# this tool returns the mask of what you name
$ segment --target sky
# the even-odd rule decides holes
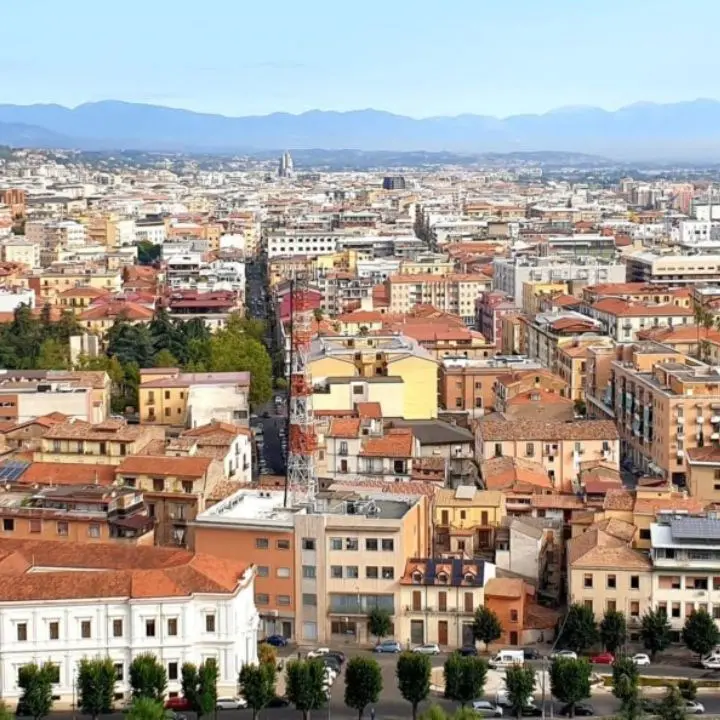
[[[696,0],[690,6],[673,0],[273,0],[28,0],[6,4],[1,13],[5,30],[0,48],[0,103],[58,103],[68,106],[108,99],[142,102],[230,115],[373,108],[418,117],[471,113],[501,116],[542,112],[568,105],[596,105],[610,110],[639,101],[672,102],[705,97],[720,99],[720,54],[716,50],[716,35],[720,20],[720,0]]]

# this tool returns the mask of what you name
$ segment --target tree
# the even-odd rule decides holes
[[[302,715],[304,720],[309,720],[312,711],[322,708],[328,700],[324,687],[325,675],[325,667],[321,660],[317,659],[309,660],[295,660],[288,662],[286,672],[286,697]]]
[[[629,656],[615,659],[612,669],[613,695],[621,701],[621,714],[628,720],[632,720],[640,714],[641,708],[638,688],[639,680],[639,669],[635,662]]]
[[[579,653],[589,648],[598,641],[598,631],[592,609],[578,604],[572,604],[568,610],[558,643],[559,647],[570,649]]]
[[[142,240],[137,243],[137,253],[138,263],[142,265],[151,265],[157,261],[162,255],[162,247],[160,244],[156,244],[148,240]]]
[[[152,653],[143,653],[134,658],[129,669],[129,682],[133,699],[148,698],[158,701],[163,701],[167,685],[167,676],[165,668]]]
[[[374,606],[368,614],[367,624],[368,632],[376,637],[379,641],[390,633],[392,626],[392,619],[390,613],[385,609]]]
[[[178,361],[170,351],[166,349],[162,349],[156,353],[153,359],[153,365],[157,368],[173,368],[178,366]]]
[[[410,703],[412,708],[412,719],[416,720],[418,705],[428,697],[430,690],[431,662],[427,655],[405,651],[399,655],[396,670],[399,690],[404,699]]]
[[[573,407],[575,415],[582,416],[582,417],[586,416],[587,412],[587,407],[585,401],[580,399],[574,401]]]
[[[275,694],[275,687],[276,671],[275,664],[261,662],[259,665],[245,664],[239,673],[239,680],[240,692],[247,702],[253,713],[253,720],[257,718],[258,713],[268,704]]]
[[[687,619],[683,628],[682,635],[683,641],[690,650],[696,653],[701,657],[708,654],[720,641],[720,633],[714,621],[704,609],[692,612]]]
[[[666,693],[659,705],[656,712],[659,717],[663,720],[684,720],[686,714],[685,707],[685,702],[681,696],[680,692],[676,686],[670,685],[667,689]]]
[[[459,702],[462,708],[475,698],[482,696],[487,676],[487,666],[482,659],[475,657],[464,657],[454,652],[444,663],[445,698]]]
[[[535,672],[532,667],[517,664],[506,669],[506,689],[508,702],[512,711],[517,718],[521,718],[523,709],[534,692],[536,681]]]
[[[37,369],[56,370],[69,369],[70,365],[69,356],[69,347],[52,338],[47,338],[40,345],[36,362]]]
[[[344,702],[347,707],[357,710],[358,714],[358,720],[362,720],[365,709],[368,705],[377,703],[383,686],[381,669],[375,658],[355,657],[348,662],[345,675],[345,689]]]
[[[569,717],[574,717],[576,703],[590,697],[591,693],[590,679],[591,669],[589,662],[585,659],[556,658],[552,663],[550,669],[550,681],[552,694],[559,700],[569,706]]]
[[[267,643],[261,643],[258,648],[258,657],[260,664],[270,664],[276,668],[277,663],[277,652],[275,648]]]
[[[134,699],[125,717],[129,720],[167,720],[167,712],[164,707],[163,702],[147,697],[139,697]]]
[[[697,684],[692,679],[686,678],[678,680],[678,689],[683,699],[687,701],[692,701],[696,699],[698,689]]]
[[[50,663],[46,663],[40,666],[35,663],[31,663],[20,667],[18,675],[18,684],[22,691],[16,711],[17,716],[29,716],[37,720],[46,717],[49,713],[53,703],[52,696],[52,683],[57,676],[58,670],[57,666]]]
[[[181,670],[181,686],[183,694],[189,703],[190,709],[197,714],[198,719],[213,712],[217,703],[217,678],[218,674],[217,665],[214,659],[208,659],[198,667],[191,663],[184,663]]]
[[[474,640],[483,642],[486,646],[500,638],[502,634],[502,626],[497,616],[491,609],[481,606],[476,609],[473,621],[472,630]]]
[[[624,645],[626,638],[626,621],[624,616],[621,612],[613,610],[607,610],[604,615],[599,628],[600,638],[606,650],[614,654],[618,649]]]
[[[102,714],[106,714],[112,711],[114,690],[116,679],[116,672],[111,658],[98,658],[93,659],[83,658],[78,665],[77,683],[78,697],[78,707],[83,713],[95,718]]]
[[[640,634],[644,647],[650,654],[653,660],[657,652],[663,651],[670,645],[671,639],[671,626],[664,611],[651,609],[644,614],[641,620]]]

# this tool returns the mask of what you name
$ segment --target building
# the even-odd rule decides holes
[[[629,255],[626,259],[628,282],[637,282],[676,285],[691,285],[699,283],[720,283],[720,255],[679,254],[661,255],[650,252],[642,252],[637,254]]]
[[[493,344],[499,344],[502,336],[502,319],[507,316],[516,314],[520,310],[512,298],[497,290],[485,293],[478,297],[475,304],[476,318],[475,327],[480,332]]]
[[[3,698],[19,698],[18,669],[38,660],[58,666],[52,693],[65,702],[75,701],[77,664],[85,657],[109,657],[116,667],[115,699],[127,698],[129,691],[129,668],[134,657],[151,651],[167,671],[169,694],[180,694],[181,669],[184,662],[199,663],[211,657],[218,663],[218,694],[235,694],[238,674],[243,665],[257,661],[258,618],[253,599],[255,567],[246,561],[229,560],[179,551],[105,543],[94,545],[91,553],[85,543],[1,539],[0,546],[6,573],[0,596],[0,620],[5,638],[0,653]]]
[[[710,446],[691,448],[687,451],[687,488],[690,496],[706,504],[720,504],[720,445],[714,444]]]
[[[383,179],[383,190],[406,190],[406,179],[402,176],[385,176]]]

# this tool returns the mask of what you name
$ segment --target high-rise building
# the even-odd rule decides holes
[[[294,164],[291,156],[289,152],[285,152],[281,157],[279,163],[278,176],[286,178],[292,176],[294,171]]]

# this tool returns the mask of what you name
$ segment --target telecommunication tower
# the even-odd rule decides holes
[[[317,480],[314,456],[317,446],[317,438],[315,430],[312,399],[313,387],[308,365],[312,336],[313,310],[310,305],[310,299],[307,279],[296,278],[291,281],[290,290],[290,352],[288,418],[289,429],[288,436],[288,452],[285,502],[287,506],[289,491],[294,504],[314,505],[317,488]]]

